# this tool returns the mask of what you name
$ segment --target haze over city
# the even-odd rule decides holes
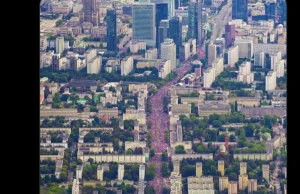
[[[286,103],[286,74],[287,66],[286,31],[286,0],[69,0],[42,0],[40,4],[40,194],[47,194],[254,194],[287,194],[287,170],[286,129],[287,124]]]

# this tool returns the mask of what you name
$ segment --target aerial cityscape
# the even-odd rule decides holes
[[[285,0],[41,0],[40,7],[40,176],[40,194],[247,194],[287,194],[287,151],[286,147],[287,119],[287,79],[286,74],[287,6]]]

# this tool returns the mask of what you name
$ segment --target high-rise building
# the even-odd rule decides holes
[[[273,70],[275,70],[276,67],[276,63],[280,61],[282,58],[282,54],[280,51],[274,54],[270,55],[271,59],[271,67],[269,67]]]
[[[248,193],[252,193],[256,191],[257,191],[257,179],[249,179],[248,184]]]
[[[237,76],[237,81],[249,84],[250,82],[251,84],[254,80],[254,73],[251,72],[251,62],[247,61],[245,62],[243,62],[239,67],[239,72]]]
[[[220,171],[222,177],[223,175],[224,177],[225,172],[224,165],[224,161],[222,160],[218,160],[218,171]]]
[[[169,32],[168,30],[169,36],[167,36],[171,39],[173,39],[175,44],[176,44],[176,58],[179,58],[179,49],[182,44],[182,25],[181,18],[177,17],[179,16],[175,16],[171,18],[169,22]]]
[[[117,24],[116,17],[116,10],[114,9],[107,9],[107,17],[106,15],[107,21],[107,50],[110,51],[116,51],[117,47],[117,27],[116,22]]]
[[[180,161],[178,160],[174,160],[173,163],[173,172],[177,174],[180,174]]]
[[[73,181],[72,190],[72,194],[80,194],[79,181],[80,180],[74,179]]]
[[[244,22],[248,22],[248,0],[232,0],[232,18],[233,20],[238,19],[242,19]]]
[[[171,73],[171,60],[164,59],[160,61],[158,65],[158,71],[159,69],[158,76],[163,79],[170,73]]]
[[[280,17],[279,18],[279,23],[284,24],[286,22],[287,14],[286,16],[287,12],[286,5],[286,1],[284,0],[279,0],[279,8],[278,12],[280,13],[278,13]]]
[[[273,70],[276,71],[276,77],[278,78],[283,77],[285,72],[284,73],[284,68],[285,60],[280,60],[278,61],[277,61]]]
[[[140,179],[144,180],[145,176],[145,165],[143,164],[142,163],[139,167],[139,179]]]
[[[187,33],[188,38],[194,38],[197,40],[197,44],[200,45],[202,45],[202,0],[197,0],[193,1],[190,1],[188,4],[188,35]]]
[[[229,22],[229,23],[225,25],[225,40],[226,48],[228,48],[234,45],[235,35],[235,25],[233,23]]]
[[[239,50],[238,46],[234,46],[228,49],[228,65],[232,65],[231,66],[235,64],[237,61],[238,63],[239,57]]]
[[[267,18],[265,19],[270,20],[268,19],[274,20],[275,23],[276,21],[277,9],[276,2],[269,2],[265,4],[265,14]]]
[[[204,80],[203,87],[206,88],[210,88],[212,84],[215,79],[215,69],[212,67],[207,68],[204,72]]]
[[[168,9],[167,13],[168,15],[168,19],[169,19],[175,15],[175,1],[173,0],[150,0],[151,4],[152,3],[158,4],[163,3],[168,5]]]
[[[269,173],[270,175],[269,170],[269,165],[267,164],[263,165],[262,164],[263,177],[268,183],[269,181]]]
[[[212,62],[212,66],[215,70],[215,76],[217,76],[221,73],[223,72],[224,68],[224,59],[222,58],[217,58]]]
[[[171,172],[171,174],[169,178],[171,186],[170,187],[170,193],[178,194],[182,194],[182,179],[181,174],[175,173],[176,172]]]
[[[154,47],[155,47],[156,43],[156,35],[155,20],[156,8],[154,3],[136,3],[132,5],[132,16],[133,20],[132,27],[132,39],[134,40],[138,40],[145,41],[147,46]]]
[[[177,123],[176,129],[177,135],[176,133],[177,137],[177,141],[181,142],[182,140],[183,142],[183,138],[182,129],[181,120],[178,120]]]
[[[240,162],[240,175],[246,174],[247,172],[247,163],[245,162]]]
[[[242,38],[236,38],[234,44],[234,46],[239,46],[239,58],[246,58],[251,59],[253,56],[253,42],[252,38],[244,37]]]
[[[265,68],[265,54],[262,50],[261,52],[256,52],[254,55],[254,66],[259,66],[263,68]]]
[[[208,46],[208,53],[205,53],[208,55],[208,59],[207,64],[209,66],[211,66],[213,61],[216,59],[217,50],[216,49],[216,45],[212,43],[209,45]]]
[[[98,165],[97,168],[97,180],[103,181],[103,178],[104,170],[102,166],[103,165]]]
[[[160,22],[163,20],[167,20],[168,18],[168,4],[166,3],[157,3],[156,6],[155,22],[156,32],[156,47],[159,48],[159,44],[162,42],[159,42],[158,35],[159,37],[159,32]]]
[[[61,54],[63,53],[64,49],[64,37],[62,36],[60,36],[56,38],[56,43],[55,47],[56,49],[56,53]]]
[[[89,22],[93,24],[93,26],[98,26],[98,15],[96,3],[96,0],[82,0],[83,7],[81,12],[79,14],[80,23],[82,24],[84,22]]]
[[[271,91],[276,89],[276,72],[274,71],[269,71],[267,74],[266,79],[265,77],[266,81],[265,87],[266,86],[265,90],[267,91]]]
[[[202,0],[197,0],[197,23],[198,21],[197,28],[197,37],[198,45],[201,46],[202,44]]]
[[[224,191],[222,190],[228,189],[228,177],[219,177],[219,191]]]
[[[239,190],[244,190],[248,185],[248,175],[246,174],[242,174],[244,175],[239,175],[238,181],[239,179],[239,185],[238,183],[239,187]]]
[[[129,56],[125,57],[123,60],[122,58],[121,65],[121,75],[124,76],[128,75],[133,69],[133,58],[132,56]]]
[[[175,0],[175,5],[174,3],[175,9],[179,9],[177,8],[180,7],[180,5],[181,1],[179,0]]]
[[[87,68],[87,73],[90,74],[98,74],[100,72],[102,63],[102,57],[100,56],[96,56],[94,57],[88,61]]]
[[[171,39],[164,39],[166,40],[162,43],[161,44],[161,59],[167,59],[171,60],[171,70],[174,70],[176,67],[176,45],[175,45],[173,40]]]
[[[238,190],[237,187],[238,189],[238,185],[237,181],[230,181],[228,187],[228,194],[238,194]]]
[[[202,162],[196,162],[196,177],[201,177],[202,175]]]
[[[160,23],[158,33],[158,38],[157,36],[158,42],[159,43],[157,48],[160,49],[161,43],[165,41],[164,40],[168,38],[169,21],[170,20],[161,20]]]
[[[123,180],[124,174],[124,170],[125,172],[124,167],[124,165],[119,164],[118,169],[118,180]]]

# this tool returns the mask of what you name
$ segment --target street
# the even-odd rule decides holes
[[[228,0],[228,2],[217,15],[213,17],[214,19],[214,26],[212,30],[211,40],[213,41],[217,38],[221,37],[225,30],[225,26],[231,19],[232,4],[232,0]]]

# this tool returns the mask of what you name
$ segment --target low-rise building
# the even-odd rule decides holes
[[[212,114],[230,114],[231,112],[231,105],[230,107],[229,103],[218,101],[206,101],[202,102],[199,102],[198,105],[198,109],[199,117],[203,117],[207,116],[207,117],[211,115]]]

